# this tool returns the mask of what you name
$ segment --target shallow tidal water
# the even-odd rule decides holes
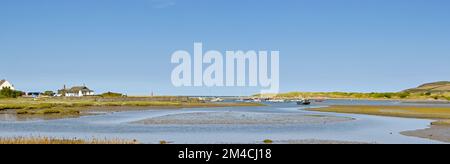
[[[436,144],[441,142],[401,135],[400,132],[427,128],[433,120],[401,118],[348,114],[326,113],[306,111],[304,106],[298,106],[294,103],[281,103],[279,104],[270,104],[264,107],[215,108],[171,110],[163,109],[157,110],[121,112],[56,120],[45,120],[17,121],[6,115],[0,115],[0,137],[31,136],[43,136],[63,138],[102,139],[118,139],[137,140],[141,143],[158,143],[162,140],[180,144],[197,144],[260,143],[267,138],[275,141],[316,140],[329,140],[371,143],[393,143]],[[254,114],[287,114],[312,116],[323,116],[353,118],[353,121],[326,123],[277,124],[190,124],[186,125],[169,124],[147,125],[135,123],[142,120],[167,116],[176,115],[181,117],[185,114],[200,113],[208,113],[210,112],[220,112]],[[393,101],[364,101],[331,100],[321,103],[313,103],[310,107],[321,107],[331,105],[348,105],[352,104],[365,105],[403,105],[402,103]],[[201,117],[192,119],[203,119]]]

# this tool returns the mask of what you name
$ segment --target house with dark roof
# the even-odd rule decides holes
[[[65,85],[64,88],[60,90],[58,90],[58,94],[59,96],[72,97],[76,97],[91,96],[95,95],[95,92],[87,87],[85,86],[75,86],[69,89],[65,88],[67,87]]]
[[[9,89],[15,90],[14,86],[9,82],[5,80],[0,80],[0,90],[4,89],[5,88],[11,88]]]

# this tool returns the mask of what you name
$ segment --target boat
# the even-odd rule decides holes
[[[297,105],[310,105],[311,103],[311,101],[307,99],[302,99],[304,100],[297,101]]]
[[[320,103],[325,101],[325,99],[316,99],[315,102],[319,102]]]
[[[216,97],[218,98],[215,98],[209,101],[212,102],[222,102],[225,100],[220,98]]]
[[[256,103],[259,103],[263,101],[260,99],[253,99],[252,101]]]
[[[276,99],[270,99],[272,100],[267,100],[267,102],[274,103],[284,103],[285,101],[286,100]]]

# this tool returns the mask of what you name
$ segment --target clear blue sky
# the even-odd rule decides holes
[[[260,88],[173,88],[170,81],[170,74],[175,65],[170,64],[170,57],[173,52],[180,49],[191,50],[194,42],[203,42],[206,50],[255,50],[264,49],[281,51],[281,91],[379,91],[397,91],[430,81],[450,80],[450,1],[446,0],[252,0],[0,0],[0,78],[8,78],[19,90],[30,91],[57,90],[64,85],[80,85],[84,83],[98,92],[112,91],[143,95],[153,91],[157,94],[184,95],[241,95],[257,93]]]

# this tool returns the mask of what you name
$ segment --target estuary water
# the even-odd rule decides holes
[[[163,140],[179,144],[220,144],[243,143],[260,143],[267,138],[276,141],[325,140],[358,142],[371,143],[393,143],[436,144],[441,142],[401,135],[400,132],[427,128],[433,120],[373,116],[353,114],[345,114],[314,112],[304,110],[307,106],[299,106],[294,103],[277,103],[262,107],[205,108],[172,110],[163,109],[110,113],[72,118],[53,120],[41,120],[19,121],[10,118],[11,116],[4,114],[0,115],[0,137],[33,136],[43,136],[63,138],[100,139],[118,139],[137,140],[141,143],[158,143]],[[259,123],[245,124],[233,123],[233,119],[228,124],[210,124],[206,123],[198,124],[177,124],[176,122],[160,124],[142,124],[137,121],[155,118],[168,119],[182,118],[187,115],[198,113],[206,114],[211,113],[225,113],[246,116],[263,120],[272,115],[295,115],[322,118],[353,118],[347,121],[325,122],[280,123],[268,124]],[[314,103],[307,108],[321,107],[331,105],[346,105],[350,104],[371,105],[415,105],[392,101],[359,101],[337,100],[330,100],[320,103]],[[204,119],[209,115],[200,115],[189,119]],[[172,120],[164,120],[169,122]]]

